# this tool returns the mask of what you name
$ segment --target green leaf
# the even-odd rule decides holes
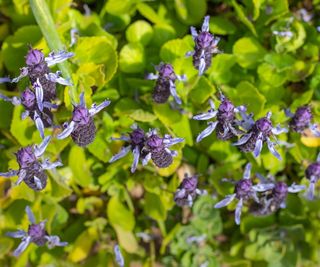
[[[116,230],[118,240],[121,247],[127,251],[129,253],[136,253],[139,247],[136,239],[134,235],[131,231],[127,231],[120,227],[116,226],[114,226],[115,232]]]
[[[114,15],[122,15],[126,13],[130,13],[134,11],[135,10],[135,6],[138,1],[136,0],[124,0],[120,2],[116,0],[108,0],[104,6],[103,9],[104,11]]]
[[[245,14],[243,9],[235,0],[231,0],[231,2],[234,8],[237,15],[237,16],[242,23],[247,26],[250,31],[251,31],[253,35],[257,36],[257,33],[253,24],[252,23]]]
[[[136,21],[127,28],[126,33],[126,37],[128,41],[133,43],[135,42],[139,42],[145,46],[150,42],[153,36],[153,30],[150,24],[147,22],[143,20],[140,20]]]
[[[166,212],[165,207],[163,204],[160,196],[152,193],[146,192],[145,197],[144,195],[145,199],[144,211],[146,214],[147,215],[156,220],[163,221],[166,219]]]
[[[72,262],[79,262],[83,260],[89,256],[90,251],[93,244],[94,238],[91,233],[87,230],[86,230],[79,235],[76,240],[72,247],[72,249],[68,256],[68,260],[70,260]]]
[[[129,115],[129,117],[136,121],[147,122],[151,122],[157,119],[157,117],[153,114],[149,112],[145,111],[141,109],[137,109]]]
[[[160,51],[160,56],[163,61],[168,62],[172,62],[174,59],[182,57],[185,57],[185,54],[189,51],[193,49],[184,39],[175,39],[167,42],[163,45]]]
[[[178,15],[181,20],[185,23],[189,25],[192,25],[200,23],[203,19],[207,12],[207,4],[205,0],[175,0],[175,8]]]
[[[211,67],[210,67],[207,72],[211,81],[217,83],[223,84],[228,83],[232,80],[234,72],[230,69],[236,64],[236,56],[231,54],[219,54],[214,57]]]
[[[145,63],[144,47],[139,43],[130,43],[123,46],[123,47],[120,52],[119,61],[120,70],[123,72],[128,73],[136,73],[140,72],[144,69]]]
[[[189,94],[189,98],[194,102],[197,104],[202,104],[208,100],[216,91],[216,89],[214,85],[210,83],[208,79],[206,77],[202,76],[201,76],[197,83],[193,88]]]
[[[230,94],[230,96],[236,105],[247,105],[248,109],[249,112],[253,112],[256,116],[263,115],[260,113],[264,110],[264,106],[266,102],[266,98],[260,93],[254,85],[246,81],[242,81],[244,82],[241,82],[237,85],[236,90],[232,91],[232,98]]]
[[[84,149],[80,147],[76,146],[72,146],[72,147],[69,153],[69,165],[73,173],[73,178],[76,183],[84,187],[85,187],[91,184],[92,180],[92,176],[90,170],[90,166],[89,166],[87,161],[86,160]]]
[[[158,24],[153,27],[153,34],[152,43],[150,44],[154,45],[159,46],[159,47],[171,39],[175,38],[176,36],[176,30],[171,25],[163,24]]]
[[[2,54],[4,63],[7,69],[11,72],[18,74],[19,69],[25,65],[25,55],[27,54],[28,48],[27,44],[31,44],[33,46],[40,41],[42,37],[41,32],[38,26],[31,25],[33,26],[25,26],[18,29],[14,34],[7,37],[4,42],[2,46]]]
[[[112,154],[108,146],[106,140],[105,142],[104,134],[102,130],[98,131],[96,136],[94,140],[91,144],[89,144],[87,148],[88,148],[89,152],[105,163],[111,158],[111,154]]]
[[[103,85],[109,81],[114,75],[117,69],[118,63],[117,55],[115,49],[110,46],[108,38],[104,36],[97,36],[93,37],[80,37],[77,45],[75,51],[77,61],[80,66],[79,71],[89,70],[93,72],[95,68],[98,73],[94,76],[97,83]],[[104,69],[101,69],[100,63],[104,65]],[[96,64],[98,66],[94,67],[92,63]],[[89,64],[83,66],[81,64]],[[101,72],[104,72],[105,77]],[[92,73],[91,76],[94,74]],[[87,52],[90,51],[90,53]]]
[[[137,5],[137,9],[141,15],[150,21],[156,24],[161,24],[165,23],[165,20],[158,15],[150,6],[144,3],[140,3]]]
[[[15,137],[22,146],[26,146],[31,144],[32,143],[31,136],[32,138],[32,133],[34,129],[29,129],[33,127],[31,123],[30,118],[26,118],[25,120],[21,120],[21,114],[24,110],[23,106],[19,105],[14,107],[13,116],[10,129],[11,134]]]
[[[257,69],[260,80],[266,83],[275,87],[278,87],[284,84],[285,81],[287,80],[286,73],[280,72],[277,71],[276,68],[271,65],[267,63],[262,63],[264,64],[259,65],[258,70]]]
[[[135,220],[133,212],[132,212],[121,202],[117,196],[113,196],[109,201],[107,207],[107,215],[109,219],[111,225],[115,228],[115,227],[120,228],[125,231],[130,232],[134,229],[135,224]]]
[[[236,41],[236,42],[233,47],[233,53],[236,57],[239,65],[244,68],[254,68],[260,60],[261,61],[262,61],[266,52],[264,48],[255,38],[251,37],[244,37]]]
[[[237,28],[229,19],[224,16],[215,16],[210,19],[210,31],[215,34],[222,35],[226,35],[233,34],[235,33]]]

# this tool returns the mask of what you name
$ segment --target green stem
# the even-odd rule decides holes
[[[65,47],[60,38],[56,29],[56,27],[52,17],[46,1],[44,0],[30,0],[30,4],[33,14],[49,47],[51,51],[62,51]],[[62,73],[65,79],[66,78],[72,79],[71,71],[68,62],[59,63],[58,66]],[[70,86],[70,97],[72,102],[78,102],[76,99],[77,94],[75,86]]]

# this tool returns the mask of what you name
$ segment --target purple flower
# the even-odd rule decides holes
[[[271,112],[268,112],[266,116],[256,121],[251,127],[249,131],[245,134],[235,143],[232,145],[238,146],[241,151],[246,152],[253,152],[254,156],[257,157],[260,155],[263,145],[266,141],[269,150],[275,157],[281,160],[280,154],[276,151],[274,147],[274,143],[270,139],[271,135],[277,135],[287,131],[288,130],[279,126],[273,127],[272,123],[270,119],[271,115]]]
[[[164,138],[159,137],[156,130],[152,129],[146,134],[146,138],[145,145],[142,150],[143,157],[142,164],[146,165],[151,158],[157,167],[161,168],[165,168],[171,165],[173,161],[173,156],[177,156],[177,151],[173,151],[169,149],[169,147],[176,144],[184,141],[184,138],[173,138],[169,135],[165,135]]]
[[[26,249],[31,242],[35,243],[38,246],[44,246],[46,243],[49,249],[50,249],[56,246],[65,246],[69,244],[66,242],[60,242],[60,238],[57,236],[50,236],[45,229],[45,225],[46,221],[43,221],[37,224],[36,225],[34,215],[28,205],[25,210],[28,216],[30,224],[27,232],[23,231],[24,230],[19,230],[15,232],[9,232],[5,235],[15,238],[21,238],[22,240],[18,247],[13,253],[14,256],[17,257]]]
[[[195,175],[189,177],[186,173],[185,176],[179,187],[176,191],[175,193],[174,200],[178,206],[192,206],[193,202],[197,195],[201,195],[206,194],[206,191],[197,188],[198,184],[198,177]]]
[[[57,53],[50,53],[46,58],[41,50],[35,49],[30,48],[26,56],[26,67],[21,68],[19,77],[12,79],[12,82],[16,83],[24,77],[28,76],[32,84],[35,84],[37,81],[44,88],[43,99],[49,102],[56,98],[56,82],[65,85],[72,85],[69,81],[64,79],[60,77],[60,72],[54,73],[50,73],[49,67],[62,62],[67,59],[73,56],[73,53],[68,53],[64,51],[61,51]]]
[[[239,135],[243,133],[238,127],[238,122],[236,119],[235,114],[241,110],[245,108],[241,106],[235,108],[231,101],[221,94],[220,98],[221,102],[219,107],[216,111],[214,103],[211,100],[209,101],[211,108],[208,112],[200,114],[193,116],[193,120],[208,120],[215,117],[218,119],[214,122],[210,121],[208,124],[209,126],[199,134],[197,138],[197,142],[199,142],[204,138],[208,136],[216,129],[216,135],[218,139],[223,140],[227,140]]]
[[[309,180],[309,186],[307,196],[311,201],[314,197],[315,185],[320,178],[320,154],[319,152],[316,162],[310,164],[305,171],[306,178]]]
[[[44,93],[43,88],[38,79],[33,85],[33,89],[27,88],[23,91],[20,98],[16,97],[10,98],[0,94],[0,98],[6,101],[10,102],[15,105],[19,105],[22,104],[26,110],[21,114],[21,118],[24,119],[29,116],[35,123],[36,127],[40,134],[41,138],[44,138],[44,128],[53,126],[53,115],[51,109],[59,107],[57,105],[53,104],[49,101],[44,101]]]
[[[194,51],[187,53],[187,56],[193,56],[193,64],[195,68],[199,71],[199,75],[202,75],[206,69],[210,67],[213,55],[220,52],[217,47],[220,38],[217,38],[209,32],[209,21],[210,17],[206,16],[203,23],[201,30],[198,34],[195,28],[191,26],[191,32],[193,39],[195,43]]]
[[[18,150],[16,154],[17,161],[19,165],[19,170],[11,170],[5,173],[0,173],[0,176],[7,177],[18,176],[18,181],[17,179],[16,185],[20,184],[23,181],[32,189],[37,191],[42,190],[46,187],[47,181],[47,176],[44,170],[52,169],[62,165],[62,163],[58,161],[51,163],[46,159],[42,162],[39,161],[39,159],[43,154],[50,141],[51,137],[49,136],[43,139],[42,143],[38,147],[37,145],[24,147]]]
[[[290,112],[289,108],[285,110],[286,116],[290,118],[289,125],[290,129],[294,131],[299,133],[303,133],[305,130],[309,128],[315,136],[320,137],[320,132],[317,128],[317,124],[312,124],[313,115],[312,117],[311,107],[306,105],[307,106],[302,106],[298,108],[294,114]]]
[[[152,73],[148,74],[146,78],[152,80],[157,79],[156,84],[154,88],[153,96],[153,100],[157,103],[166,103],[170,95],[171,94],[174,98],[177,104],[181,105],[181,100],[177,94],[175,85],[175,81],[178,80],[183,81],[187,78],[184,75],[180,76],[175,74],[174,70],[171,64],[160,63],[159,65],[154,68],[158,71],[158,75]]]
[[[112,157],[109,161],[109,163],[111,163],[125,156],[131,151],[134,157],[133,162],[131,168],[131,172],[134,173],[136,169],[139,162],[139,160],[141,156],[142,149],[144,146],[146,137],[145,136],[145,132],[135,124],[131,127],[133,131],[127,136],[123,135],[119,138],[112,138],[112,140],[121,140],[126,142],[127,144],[126,146],[122,148],[120,152]]]
[[[272,213],[276,211],[280,208],[286,208],[286,200],[288,193],[296,193],[301,191],[305,189],[305,185],[296,185],[294,182],[290,187],[284,182],[281,181],[277,182],[275,181],[274,177],[267,179],[258,173],[255,175],[260,179],[261,183],[257,186],[258,190],[266,187],[270,187],[268,191],[264,191],[260,199],[260,203],[254,209],[254,213],[260,215],[267,215]]]
[[[235,220],[236,224],[240,225],[241,210],[242,212],[243,202],[252,199],[259,203],[259,200],[257,196],[257,192],[262,192],[270,189],[273,185],[267,184],[261,184],[253,185],[251,179],[250,181],[251,169],[251,165],[252,164],[248,163],[245,168],[244,174],[243,175],[243,179],[239,180],[240,181],[235,182],[235,186],[234,193],[230,195],[227,195],[224,199],[214,205],[215,208],[221,208],[226,206],[230,204],[235,198],[239,200],[238,201],[235,212]]]
[[[96,132],[96,128],[93,120],[93,116],[109,105],[110,101],[106,100],[99,105],[93,104],[90,109],[87,109],[84,99],[84,93],[81,93],[80,98],[80,104],[74,106],[73,114],[72,119],[70,123],[65,123],[64,125],[65,129],[59,134],[57,136],[58,139],[64,139],[70,135],[75,143],[80,146],[84,147],[93,142]]]

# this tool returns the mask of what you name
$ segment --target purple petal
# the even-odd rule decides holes
[[[170,85],[169,90],[170,88],[170,93],[174,98],[177,104],[180,105],[182,104],[180,103],[182,103],[180,98],[179,98],[177,94],[175,85],[173,81],[171,80],[169,81]]]
[[[176,75],[176,76],[179,81],[184,81],[182,82],[187,81],[187,77],[184,73],[183,75]]]
[[[7,102],[12,102],[12,99],[0,93],[0,99],[1,99]]]
[[[61,73],[62,72],[58,71],[55,73],[51,73],[45,74],[45,78],[49,81],[61,84],[62,85],[68,86],[72,86],[73,85],[71,81],[69,80],[71,79],[65,79],[59,75],[61,75]]]
[[[90,115],[93,116],[99,112],[106,107],[110,105],[111,101],[107,100],[103,101],[101,104],[97,105],[93,104],[89,111]]]
[[[36,176],[32,177],[34,178],[35,186],[36,184],[36,189],[41,190],[43,189],[43,185],[41,184],[41,180]]]
[[[26,206],[25,211],[27,213],[28,219],[31,224],[36,224],[36,221],[33,213],[29,206]]]
[[[30,114],[30,112],[29,111],[25,111],[21,113],[21,120],[23,120],[27,118]]]
[[[0,83],[12,82],[10,81],[12,80],[8,77],[1,77],[0,79]]]
[[[78,37],[79,33],[78,29],[74,28],[73,27],[70,31],[70,37],[71,41],[69,46],[71,47],[76,44]]]
[[[148,153],[142,160],[142,164],[143,166],[147,165],[151,158],[151,153]]]
[[[196,140],[198,142],[199,142],[204,138],[211,134],[215,129],[218,123],[219,122],[208,122],[209,126],[199,134]]]
[[[121,137],[111,137],[110,140],[115,141],[125,141],[129,142],[130,141],[130,137],[122,135]]]
[[[289,110],[291,109],[288,108],[286,109],[284,109],[284,110],[286,117],[291,118],[295,115]]]
[[[253,185],[252,188],[254,191],[258,192],[262,192],[270,190],[274,188],[276,186],[272,183],[267,183],[269,184],[264,183],[260,183],[260,184]]]
[[[146,75],[145,79],[150,80],[155,80],[159,78],[160,77],[156,74],[150,73]]]
[[[182,142],[184,141],[184,138],[170,138],[172,137],[166,138],[166,136],[163,140],[163,143],[167,146],[165,147],[169,147]]]
[[[307,197],[309,200],[313,200],[314,196],[315,188],[315,181],[311,180],[309,185],[307,193]]]
[[[24,238],[23,238],[21,243],[20,243],[18,247],[13,253],[14,256],[17,257],[27,248],[31,240],[31,238],[32,237],[28,236]]]
[[[304,185],[299,185],[293,184],[289,187],[288,188],[288,192],[292,193],[296,193],[306,189],[306,186]]]
[[[57,109],[59,106],[56,104],[51,103],[46,101],[45,102],[44,100],[43,105],[45,108],[53,109]]]
[[[45,137],[40,145],[35,145],[34,148],[34,153],[37,158],[41,156],[45,151],[45,150],[47,147],[51,139],[51,136],[46,136],[48,137]]]
[[[2,177],[6,177],[7,178],[12,177],[17,175],[19,171],[15,170],[11,170],[7,172],[0,172],[0,176]]]
[[[124,267],[125,266],[125,262],[122,253],[121,255],[120,247],[117,245],[115,245],[114,248],[114,252],[117,264],[121,267]]]
[[[196,120],[208,120],[215,117],[217,115],[218,111],[216,109],[215,111],[211,110],[205,113],[200,114],[193,116],[193,119]]]
[[[40,111],[43,111],[43,89],[41,83],[40,85],[39,77],[36,82],[33,85],[33,86],[35,89],[36,98],[37,102],[37,105]]]
[[[47,63],[47,64],[49,67],[54,65],[58,63],[60,63],[68,59],[69,58],[74,56],[74,53],[70,52],[62,51],[60,51],[56,53],[52,52],[45,58],[45,60]]]
[[[74,121],[71,121],[67,126],[61,133],[57,135],[57,139],[63,139],[69,136],[72,132],[73,131],[76,124]]]
[[[263,142],[261,138],[261,136],[257,139],[253,153],[254,157],[258,157],[260,155],[262,148]]]
[[[224,199],[214,205],[214,208],[221,208],[226,206],[230,204],[234,199],[236,195],[237,194],[230,194],[232,195],[227,195]]]
[[[267,139],[267,143],[269,151],[274,155],[277,159],[282,160],[282,159],[279,153],[275,150],[274,145],[274,144],[268,137]]]
[[[18,83],[20,80],[28,75],[28,69],[25,67],[24,67],[20,69],[20,75],[17,77],[11,80],[13,81],[10,82],[14,83]]]
[[[57,246],[64,247],[62,246],[67,246],[68,244],[68,242],[60,242],[60,238],[57,236],[46,236],[46,238],[48,241],[47,245],[49,249],[51,249]]]
[[[250,133],[244,135],[236,142],[232,144],[235,146],[237,146],[245,144],[251,137],[253,133],[251,131]]]
[[[27,173],[25,169],[20,169],[18,175],[18,179],[15,184],[15,185],[19,185],[25,178]]]
[[[50,163],[48,159],[46,159],[41,165],[43,169],[49,170],[53,169],[57,167],[63,166],[63,164],[59,161],[55,161],[57,162]]]
[[[316,161],[319,162],[320,162],[320,151],[317,156],[317,157]]]
[[[35,122],[36,126],[36,127],[38,130],[42,139],[44,138],[44,125],[40,117],[36,111],[34,113],[34,118],[33,118]]]
[[[238,226],[240,223],[242,209],[243,203],[243,199],[240,199],[236,206],[235,215],[235,221]]]
[[[317,124],[310,124],[309,127],[313,135],[317,137],[320,137],[320,131],[318,129]]]
[[[202,25],[201,31],[204,32],[209,32],[209,24],[210,16],[205,16],[204,21]]]
[[[195,27],[191,26],[190,29],[191,34],[194,40],[197,38],[198,34]]]
[[[282,127],[278,124],[276,127],[272,128],[272,133],[276,135],[278,135],[282,133],[287,133],[288,131],[288,129],[284,127]]]
[[[122,148],[121,151],[112,157],[111,158],[109,161],[109,163],[111,163],[121,158],[122,158],[128,154],[131,149],[131,146],[127,146],[127,147]]]
[[[189,51],[184,55],[187,57],[193,56],[195,53],[194,51]]]
[[[139,161],[140,155],[140,151],[139,146],[135,146],[135,148],[133,150],[133,156],[134,158],[133,163],[131,167],[131,172],[134,173],[137,167]]]
[[[251,173],[252,164],[251,163],[247,163],[245,167],[245,170],[243,175],[243,179],[250,179]]]
[[[203,74],[206,67],[206,63],[204,58],[202,57],[200,57],[199,70],[199,71],[198,75],[201,76]]]
[[[14,238],[22,238],[26,236],[27,234],[26,232],[22,230],[17,230],[19,231],[11,232],[7,232],[6,235],[7,236]]]

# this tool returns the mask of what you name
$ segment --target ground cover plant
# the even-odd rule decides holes
[[[0,266],[184,266],[188,267],[245,266],[269,267],[320,266],[320,193],[318,181],[320,177],[320,84],[319,50],[320,40],[320,1],[255,0],[176,0],[172,1],[112,0],[101,1],[43,0],[0,0],[0,115]]]

